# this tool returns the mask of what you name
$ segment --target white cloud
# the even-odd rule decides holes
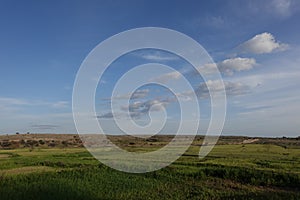
[[[149,113],[150,110],[155,112],[162,111],[167,105],[173,101],[175,100],[171,99],[167,99],[169,98],[161,100],[157,99],[156,99],[144,101],[136,101],[130,104],[125,106],[121,106],[121,112],[115,113],[109,112],[96,117],[98,118],[101,119],[110,119],[116,117],[124,117],[128,116],[124,113],[127,112],[129,112],[130,116],[134,118],[139,118]]]
[[[150,81],[155,81],[159,82],[164,83],[182,78],[183,74],[188,75],[201,73],[199,74],[203,75],[210,75],[218,73],[218,71],[224,74],[229,75],[233,75],[234,72],[238,72],[252,69],[256,64],[257,66],[256,60],[253,58],[247,58],[238,57],[234,58],[229,58],[217,63],[208,63],[198,67],[196,67],[197,71],[188,70],[180,72],[176,71],[164,74],[153,79]]]
[[[158,77],[151,80],[151,81],[155,81],[163,83],[174,80],[178,80],[178,79],[182,78],[183,74],[196,74],[200,73],[202,75],[208,75],[215,74],[219,71],[224,74],[229,75],[233,75],[234,72],[237,72],[244,71],[252,69],[256,64],[257,66],[256,60],[253,58],[249,58],[235,57],[237,58],[233,58],[227,59],[217,63],[208,63],[196,68],[198,70],[196,71],[186,71],[181,73],[181,72],[176,71],[164,74]]]
[[[213,63],[208,63],[206,64],[205,64],[202,66],[196,68],[199,73],[204,75],[208,75],[217,73],[218,71],[217,64]]]
[[[153,111],[159,111],[163,110],[163,108],[170,102],[167,100],[163,100],[153,99],[155,100],[150,100],[142,102],[138,101],[134,102],[128,106],[124,106],[120,108],[124,111],[130,110],[128,111],[135,116],[140,116],[140,115],[148,113],[150,110],[151,109]]]
[[[266,33],[262,33],[255,36],[249,40],[245,42],[239,47],[243,53],[244,52],[258,54],[270,53],[276,51],[283,51],[287,49],[288,47],[288,45],[283,43],[281,43],[275,40],[274,36],[270,33],[264,32]]]
[[[236,57],[238,58],[234,58],[223,60],[222,62],[218,63],[218,67],[220,71],[228,75],[232,75],[234,71],[240,72],[239,71],[249,70],[253,68],[256,64],[256,60],[252,58],[246,58]]]
[[[252,69],[256,64],[257,66],[256,60],[252,58],[247,58],[235,57],[237,58],[232,58],[224,60],[215,64],[213,63],[209,63],[199,67],[197,67],[198,72],[205,75],[218,73],[217,72],[217,69],[219,69],[221,73],[228,75],[233,75],[234,72],[238,72]]]

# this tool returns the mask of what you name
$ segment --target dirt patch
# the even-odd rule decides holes
[[[259,139],[249,139],[245,140],[241,143],[244,144],[248,144],[253,143],[259,141]]]
[[[11,156],[8,154],[0,154],[0,159],[3,158],[9,158]]]
[[[3,173],[6,175],[23,174],[32,173],[41,172],[52,171],[56,170],[50,167],[44,166],[34,166],[36,167],[31,166],[29,167],[24,167],[12,169],[5,170],[1,170],[1,173]]]

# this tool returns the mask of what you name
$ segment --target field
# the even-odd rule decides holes
[[[105,166],[91,156],[89,152],[84,148],[77,135],[24,134],[18,135],[0,136],[0,200],[11,199],[105,199],[300,199],[300,138],[258,138],[236,137],[222,137],[209,155],[203,159],[198,159],[198,153],[203,137],[197,137],[187,152],[171,165],[158,171],[142,174],[131,174],[117,171]],[[110,139],[123,148],[132,151],[147,151],[159,148],[166,144],[173,136],[156,136],[149,139],[140,139],[124,136],[111,136]]]

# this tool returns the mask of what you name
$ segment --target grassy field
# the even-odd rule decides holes
[[[205,159],[198,159],[201,138],[196,139],[187,152],[171,165],[158,171],[142,174],[131,174],[117,171],[105,166],[93,158],[88,151],[78,145],[45,146],[45,145],[24,146],[17,148],[4,147],[0,152],[0,199],[82,199],[218,199],[300,199],[300,154],[299,141],[294,139],[266,139],[262,138],[254,140],[250,143],[244,141],[248,138],[236,137],[225,137],[220,139],[219,143]],[[132,151],[155,149],[165,144],[169,139],[165,137],[154,140],[130,142],[128,138],[119,137],[111,139],[122,147]],[[38,136],[36,140],[41,140]]]

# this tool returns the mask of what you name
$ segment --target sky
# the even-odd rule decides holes
[[[300,2],[296,0],[232,1],[161,1],[155,0],[141,1],[30,1],[0,0],[0,134],[12,134],[17,132],[48,133],[76,133],[72,112],[72,91],[77,72],[86,57],[99,43],[116,34],[131,29],[145,27],[159,27],[171,29],[185,34],[201,44],[211,57],[221,73],[227,96],[227,113],[222,135],[272,136],[277,137],[295,137],[300,135],[300,56],[300,25]],[[157,71],[156,80],[166,83],[170,82],[179,83],[181,75],[189,80],[200,102],[201,126],[198,134],[203,134],[210,119],[210,106],[208,87],[215,91],[220,90],[220,82],[213,80],[205,81],[193,71],[193,67],[183,59],[171,53],[155,49],[146,49],[128,53],[111,64],[99,82],[95,97],[96,117],[108,133],[120,134],[120,130],[114,125],[110,103],[112,99],[117,99],[119,107],[114,116],[121,119],[128,110],[132,119],[138,124],[143,125],[149,123],[149,110],[159,122],[159,113],[167,111],[167,122],[161,133],[173,133],[178,126],[180,120],[180,110],[174,94],[167,88],[157,85],[146,85],[139,88],[132,94],[122,94],[112,97],[112,90],[118,79],[135,66],[148,63],[161,63],[172,67],[176,72]],[[212,62],[196,67],[201,73],[213,73]],[[189,90],[179,94],[187,103],[192,105]],[[183,122],[188,124],[194,117],[191,110],[190,118]],[[130,98],[129,104],[125,105],[124,99]]]

